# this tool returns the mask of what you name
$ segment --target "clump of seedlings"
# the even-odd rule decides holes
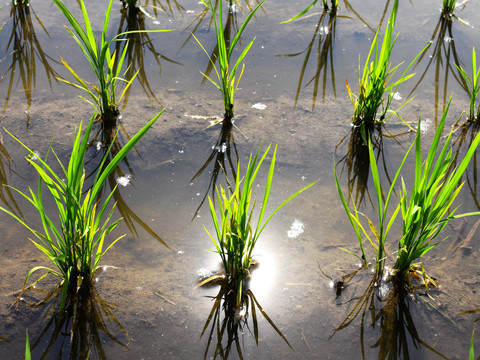
[[[34,245],[45,254],[56,267],[36,266],[28,272],[22,289],[25,289],[30,277],[39,270],[45,270],[47,273],[34,282],[31,286],[37,283],[50,274],[57,276],[61,279],[62,295],[62,307],[70,287],[76,289],[90,285],[104,255],[122,236],[116,239],[106,246],[106,238],[122,219],[110,222],[115,206],[108,211],[109,204],[115,190],[114,188],[103,202],[98,200],[105,182],[116,167],[159,117],[161,111],[141,129],[115,156],[104,168],[106,154],[90,189],[85,189],[85,172],[84,165],[88,142],[95,115],[91,119],[82,137],[82,124],[77,130],[68,166],[65,168],[51,146],[45,158],[41,159],[35,152],[13,135],[9,133],[17,142],[29,152],[27,160],[39,174],[38,186],[36,194],[30,187],[27,193],[14,189],[37,209],[43,226],[43,233],[34,229],[25,221],[12,212],[2,207],[0,209],[12,216],[34,235],[35,240],[31,239]],[[47,164],[47,156],[51,150],[62,170],[62,174],[58,176],[53,167]],[[57,212],[52,216],[44,200],[47,190],[55,204]]]
[[[362,71],[360,68],[360,55],[359,57],[358,80],[359,87],[357,95],[353,93],[347,80],[346,83],[347,89],[354,108],[354,114],[352,118],[352,122],[354,126],[361,127],[365,143],[367,134],[371,132],[375,126],[382,124],[394,114],[400,117],[397,111],[391,110],[390,106],[396,92],[400,84],[411,78],[414,74],[406,75],[409,69],[423,51],[419,53],[411,63],[407,67],[399,79],[394,82],[391,80],[402,63],[392,68],[390,61],[390,56],[398,35],[394,39],[393,32],[398,6],[398,0],[396,0],[393,6],[392,12],[385,30],[384,36],[380,49],[378,38],[380,27],[377,31],[373,40]],[[410,101],[407,101],[402,107],[406,105]]]
[[[262,203],[256,225],[252,224],[253,214],[256,203],[256,197],[252,198],[255,179],[262,164],[270,149],[270,144],[263,155],[259,158],[261,145],[253,157],[251,154],[244,178],[240,178],[240,170],[239,165],[236,174],[235,186],[231,186],[226,190],[221,186],[216,188],[219,208],[219,216],[217,216],[214,203],[209,196],[209,203],[210,211],[215,231],[214,237],[206,230],[214,244],[217,252],[221,256],[225,278],[233,287],[236,291],[237,303],[237,309],[240,305],[242,297],[243,282],[249,276],[252,263],[252,253],[259,238],[265,227],[271,219],[284,205],[305,190],[315,184],[315,182],[310,184],[293,194],[274,210],[264,222],[264,219],[273,179],[277,146],[274,150],[269,171]]]
[[[442,13],[444,14],[451,15],[455,9],[457,0],[443,0]]]
[[[119,33],[110,41],[106,41],[106,35],[108,28],[113,0],[110,0],[105,15],[101,38],[97,39],[91,25],[89,17],[83,1],[80,1],[83,16],[84,28],[65,5],[59,0],[53,0],[71,25],[72,29],[67,27],[67,30],[77,43],[90,64],[95,73],[97,80],[97,85],[91,84],[80,77],[68,64],[62,57],[62,62],[76,80],[78,84],[59,78],[63,82],[83,90],[89,95],[91,101],[81,97],[92,105],[101,116],[102,120],[108,124],[113,124],[118,116],[118,105],[134,79],[138,71],[129,79],[122,79],[121,72],[127,49],[127,45],[125,45],[122,54],[117,56],[111,53],[109,48],[111,43],[115,41],[123,41],[122,36],[128,33]],[[118,81],[125,82],[125,87],[117,99],[117,89]],[[166,30],[154,30],[151,32],[160,32]]]
[[[211,10],[215,26],[218,51],[217,62],[218,60],[218,69],[213,58],[209,59],[217,75],[218,83],[207,75],[202,73],[222,94],[223,98],[225,112],[224,117],[227,121],[231,121],[234,115],[234,97],[236,92],[245,67],[243,60],[250,49],[255,39],[251,40],[239,55],[235,64],[231,67],[231,58],[235,48],[238,43],[243,32],[249,22],[256,12],[263,4],[265,0],[259,3],[250,13],[237,31],[232,40],[226,39],[223,30],[222,1],[218,1],[218,11],[213,5],[211,0],[208,0],[208,4],[203,0],[203,4]],[[205,53],[208,57],[208,53],[196,37],[192,34]],[[237,71],[241,63],[242,65],[238,79],[236,79]]]
[[[422,264],[415,262],[439,244],[442,240],[437,239],[447,224],[453,219],[467,216],[480,214],[479,212],[456,214],[458,207],[453,208],[453,204],[463,185],[460,180],[477,148],[480,141],[480,134],[475,137],[460,164],[455,167],[450,166],[455,159],[452,155],[451,131],[442,148],[439,144],[451,99],[450,99],[437,129],[426,158],[422,163],[421,148],[421,131],[417,132],[416,139],[407,152],[401,163],[391,184],[386,197],[381,187],[379,175],[375,160],[371,141],[369,141],[370,165],[376,193],[379,217],[379,225],[376,227],[371,220],[357,210],[353,201],[354,211],[350,211],[342,192],[335,172],[337,188],[343,205],[357,236],[362,253],[361,258],[364,265],[368,266],[368,260],[363,244],[363,234],[372,246],[375,256],[375,276],[380,277],[384,274],[385,266],[387,236],[398,214],[401,213],[403,226],[402,236],[398,243],[396,260],[388,277],[400,284],[408,285],[410,271],[419,272],[427,285],[427,280],[433,282],[426,274]],[[415,176],[413,185],[409,196],[403,178],[400,193],[400,201],[388,220],[388,208],[397,179],[410,151],[415,146]],[[367,219],[368,227],[362,225],[362,218]],[[367,229],[374,233],[372,237]]]
[[[480,68],[477,70],[476,59],[476,54],[474,46],[472,49],[472,76],[470,77],[467,73],[461,66],[457,66],[457,69],[467,85],[467,89],[469,96],[470,100],[469,113],[469,121],[475,123],[479,122],[480,116],[480,105],[477,105],[477,98],[479,93],[480,87]]]

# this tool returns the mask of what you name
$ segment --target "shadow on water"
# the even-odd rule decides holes
[[[168,248],[171,249],[162,238],[143,220],[131,209],[122,196],[119,186],[126,186],[131,183],[134,172],[128,161],[127,155],[109,176],[107,181],[108,185],[113,192],[113,196],[118,210],[121,216],[132,236],[138,238],[138,233],[136,225],[138,225],[151,236]],[[105,168],[120,150],[122,146],[116,124],[112,127],[102,122],[97,132],[93,137],[90,144],[95,147],[95,152],[87,163],[99,158],[104,160],[96,165],[88,177],[92,178],[97,172],[100,167]],[[131,138],[120,123],[122,134],[128,139]],[[122,170],[121,163],[127,170],[126,172]],[[105,188],[106,194],[110,193]],[[138,151],[134,148],[139,156]],[[101,192],[98,197],[102,196]]]
[[[198,178],[203,174],[205,170],[209,168],[211,163],[213,162],[213,168],[210,172],[211,176],[208,187],[193,217],[194,220],[203,205],[210,191],[211,191],[213,202],[215,198],[215,190],[219,174],[223,173],[228,184],[233,184],[236,178],[236,172],[238,161],[238,153],[233,134],[233,130],[234,124],[230,121],[222,121],[220,133],[214,146],[212,146],[212,150],[209,156],[203,165],[192,178],[191,182]],[[229,170],[231,174],[229,175]]]
[[[230,285],[225,279],[221,285],[219,292],[216,297],[212,297],[213,305],[202,331],[201,336],[207,335],[208,337],[206,348],[204,354],[204,359],[228,359],[232,349],[236,349],[238,358],[243,359],[244,345],[244,336],[248,333],[252,334],[257,347],[259,342],[259,313],[265,319],[292,350],[291,346],[286,338],[264,310],[250,289],[243,290],[240,311],[236,305],[236,289]]]
[[[313,52],[316,56],[316,65],[314,75],[308,80],[304,86],[305,88],[309,86],[313,83],[312,106],[312,111],[314,110],[318,93],[320,78],[322,78],[322,99],[324,101],[327,82],[327,77],[330,65],[330,76],[332,84],[333,94],[336,100],[336,90],[334,69],[333,48],[335,40],[337,13],[337,8],[333,7],[330,11],[323,11],[316,26],[312,39],[305,49],[302,52],[283,55],[277,55],[280,57],[296,57],[305,54],[304,60],[301,69],[295,97],[294,107],[296,107],[304,81],[305,73],[309,62]],[[349,17],[342,16],[348,19]]]
[[[127,79],[132,79],[135,75],[143,90],[151,102],[155,101],[160,104],[160,103],[151,87],[148,79],[152,70],[149,66],[149,75],[144,64],[144,53],[146,49],[151,53],[158,68],[158,74],[161,75],[162,67],[162,60],[179,65],[183,65],[167,57],[156,50],[149,34],[145,25],[145,17],[150,16],[142,7],[133,6],[121,7],[121,17],[118,28],[117,34],[133,31],[133,33],[125,34],[121,39],[128,40],[128,44],[125,57],[124,62],[129,65],[124,76]],[[123,41],[117,41],[115,47],[116,65],[124,50],[127,42]],[[125,107],[132,87],[128,87],[125,94],[123,107]]]
[[[57,62],[44,52],[35,32],[34,19],[50,39],[50,36],[45,27],[32,8],[29,4],[18,3],[16,6],[12,5],[10,10],[11,24],[11,32],[7,43],[5,52],[11,60],[11,64],[3,75],[4,81],[8,83],[4,106],[1,115],[4,115],[14,87],[19,81],[22,85],[26,101],[27,127],[30,122],[30,116],[28,112],[31,106],[32,100],[32,92],[36,91],[37,62],[42,65],[49,82],[50,88],[52,88],[52,79],[56,81],[57,74],[50,65],[49,61]],[[3,32],[8,31],[9,25],[3,28]]]
[[[36,289],[31,289],[23,294],[23,302],[33,308],[41,308],[49,319],[37,339],[31,338],[30,342],[32,353],[32,358],[39,359],[85,359],[90,358],[107,359],[104,347],[107,338],[128,350],[126,343],[118,338],[114,333],[119,333],[129,341],[129,337],[127,332],[116,318],[114,314],[117,305],[106,301],[100,297],[94,285],[88,286],[81,286],[77,292],[75,283],[67,296],[64,308],[60,310],[61,289],[57,288],[49,292]],[[38,292],[47,295],[39,302],[32,302],[36,300],[27,300],[31,292]]]
[[[353,307],[344,320],[335,330],[331,337],[335,336],[338,332],[359,321],[361,350],[363,359],[369,358],[366,352],[366,343],[367,331],[372,331],[378,340],[369,346],[378,351],[378,359],[415,359],[418,351],[425,349],[444,359],[449,359],[420,338],[413,316],[410,311],[412,307],[422,306],[418,301],[420,295],[408,291],[403,287],[373,277],[369,282],[364,292],[360,295],[338,305],[343,307],[347,304],[353,303]],[[417,290],[425,287],[418,285]]]
[[[467,85],[456,69],[455,65],[460,66],[461,64],[456,48],[452,29],[453,19],[449,16],[441,14],[432,35],[427,48],[421,55],[413,67],[413,72],[426,58],[428,60],[422,73],[417,75],[419,79],[407,97],[408,98],[414,93],[429,71],[430,67],[434,67],[434,111],[435,129],[438,121],[438,113],[442,114],[448,101],[447,91],[449,78],[452,76],[461,87],[468,93],[468,89]],[[439,110],[440,104],[441,100],[441,107]]]

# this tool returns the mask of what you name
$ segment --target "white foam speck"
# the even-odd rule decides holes
[[[125,187],[130,183],[131,179],[131,175],[129,174],[126,175],[121,177],[118,177],[116,180],[117,184],[122,186]]]
[[[303,222],[297,219],[295,219],[292,224],[290,228],[287,232],[287,236],[290,238],[296,238],[301,234],[305,231],[304,230],[305,226]]]
[[[256,103],[252,105],[252,108],[260,110],[265,110],[266,108],[266,104],[258,103]]]

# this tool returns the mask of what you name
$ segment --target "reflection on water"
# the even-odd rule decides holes
[[[212,146],[212,150],[209,156],[203,165],[192,178],[190,182],[192,182],[203,174],[205,170],[209,168],[210,164],[214,161],[213,168],[209,172],[211,175],[208,187],[193,217],[194,219],[197,215],[211,190],[211,196],[214,202],[215,200],[216,185],[220,172],[223,173],[228,184],[234,185],[236,177],[236,171],[238,160],[238,153],[233,134],[233,123],[230,121],[222,121],[220,133],[214,146]],[[230,171],[231,175],[227,175]]]
[[[117,305],[103,300],[98,293],[94,285],[89,286],[82,286],[79,291],[73,289],[67,296],[64,308],[60,311],[60,304],[61,292],[59,288],[49,292],[33,289],[23,294],[23,302],[31,307],[44,312],[45,316],[49,319],[38,337],[30,333],[30,342],[32,353],[32,358],[39,359],[85,359],[89,358],[108,359],[104,347],[107,338],[128,350],[125,340],[130,340],[127,332],[116,318],[114,312]],[[36,303],[25,299],[30,297],[29,292],[37,292],[46,295],[40,302]],[[120,340],[115,333],[120,331],[124,341]]]
[[[303,87],[308,87],[313,83],[312,108],[312,112],[315,108],[315,105],[318,92],[320,77],[322,77],[322,99],[324,101],[327,82],[328,68],[330,65],[330,76],[332,84],[333,94],[336,100],[336,90],[334,70],[333,48],[335,39],[337,12],[337,8],[335,7],[328,11],[323,11],[316,26],[312,39],[305,49],[299,53],[295,53],[279,56],[284,57],[294,57],[305,53],[303,64],[301,69],[295,98],[294,107],[296,107],[302,86],[305,73],[313,50],[317,60],[314,74],[306,83]]]
[[[252,335],[257,346],[260,338],[258,325],[259,319],[257,313],[261,314],[264,318],[285,342],[289,347],[293,350],[290,344],[279,328],[275,324],[263,309],[250,289],[243,291],[240,309],[236,307],[236,289],[231,286],[231,284],[224,282],[221,286],[218,295],[211,298],[214,302],[212,308],[203,328],[201,336],[207,335],[208,337],[206,348],[204,354],[204,359],[213,358],[228,359],[230,355],[231,351],[235,351],[240,359],[244,359],[244,336]]]
[[[145,49],[149,51],[153,57],[158,68],[158,74],[161,75],[162,67],[162,60],[179,65],[181,64],[163,55],[156,49],[152,40],[148,32],[137,32],[148,30],[145,25],[146,12],[142,7],[132,6],[121,8],[121,16],[118,28],[117,34],[128,32],[134,32],[118,37],[129,41],[115,41],[115,64],[117,64],[124,51],[126,51],[124,62],[128,67],[123,77],[126,79],[131,79],[135,76],[150,101],[155,101],[160,104],[150,84],[148,77],[147,71],[152,71],[151,67],[145,67],[144,58]],[[123,107],[125,107],[132,87],[128,87],[124,96],[124,102]],[[114,74],[116,70],[114,67]]]
[[[359,296],[341,304],[353,303],[353,307],[344,320],[335,330],[331,337],[335,336],[339,332],[360,320],[360,339],[362,358],[367,359],[365,345],[378,349],[378,359],[415,359],[421,350],[425,349],[444,359],[449,359],[419,337],[414,319],[416,317],[410,313],[410,304],[414,307],[422,306],[418,300],[418,296],[426,296],[408,292],[403,286],[384,282],[375,277],[369,282],[365,291]],[[364,344],[370,328],[378,336],[378,340],[373,344]]]
[[[369,151],[367,146],[364,141],[364,134],[362,134],[360,127],[352,127],[349,138],[346,153],[338,162],[338,164],[343,163],[340,177],[345,170],[347,176],[348,192],[354,201],[355,206],[359,207],[368,197],[368,202],[373,208],[373,204],[368,189],[368,184],[370,169]],[[394,135],[384,135],[382,131],[382,127],[377,127],[376,132],[371,134],[371,138],[377,166],[383,170],[389,184],[391,184],[391,177],[389,174],[389,166],[385,156],[383,148],[384,144],[384,137],[393,138],[404,134]],[[348,136],[347,134],[336,147],[337,152]],[[351,201],[349,196],[348,201]]]
[[[104,190],[107,195],[112,191],[116,206],[124,222],[128,228],[132,236],[138,237],[137,224],[152,237],[168,248],[171,249],[162,238],[143,220],[134,212],[124,199],[121,192],[118,179],[129,179],[128,185],[135,174],[133,168],[130,166],[127,155],[108,177],[107,183],[110,189],[109,191],[106,184]],[[93,162],[95,159],[100,160],[88,176],[86,178],[92,178],[97,174],[100,167],[106,168],[110,162],[123,147],[120,140],[117,128],[117,124],[112,125],[101,122],[98,130],[89,143],[95,146],[95,153],[87,162]],[[128,139],[131,138],[121,123],[120,124],[123,136]],[[122,169],[122,165],[127,168],[127,173]],[[102,192],[100,192],[98,201],[102,195]],[[140,156],[135,147],[135,151]]]
[[[44,69],[47,76],[50,87],[52,87],[52,79],[56,81],[57,74],[48,62],[51,61],[56,62],[44,52],[35,32],[34,19],[49,38],[51,38],[47,30],[35,12],[30,4],[19,3],[16,5],[12,5],[10,10],[11,24],[11,32],[7,43],[5,49],[6,54],[11,54],[10,65],[3,76],[8,87],[3,108],[2,115],[5,114],[12,91],[17,83],[21,83],[26,102],[27,127],[30,121],[30,116],[28,112],[31,106],[32,98],[32,94],[36,89],[37,64],[40,63]],[[3,31],[8,31],[9,27],[8,25]]]
[[[430,68],[433,64],[434,70],[434,86],[435,92],[434,99],[435,109],[434,116],[436,129],[438,121],[438,114],[443,112],[447,103],[449,94],[447,94],[448,82],[452,75],[458,84],[468,93],[468,87],[464,80],[459,74],[455,66],[461,66],[461,61],[458,56],[456,48],[452,29],[453,21],[452,17],[441,14],[434,30],[427,48],[418,59],[413,68],[415,70],[421,62],[426,62],[425,68],[421,74],[417,74],[418,81],[408,96],[409,97],[415,92],[420,84],[424,79]],[[429,59],[428,61],[423,59]]]

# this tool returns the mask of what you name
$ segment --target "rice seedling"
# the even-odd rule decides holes
[[[442,13],[447,14],[452,14],[455,8],[457,0],[443,0]]]
[[[25,354],[25,360],[31,360],[31,354],[29,341],[28,330],[26,330],[26,337]]]
[[[77,130],[68,166],[65,168],[53,149],[52,151],[62,171],[62,175],[58,175],[52,167],[47,164],[48,152],[44,160],[37,157],[33,151],[13,135],[9,133],[19,144],[29,152],[27,160],[39,174],[37,194],[30,187],[28,193],[14,189],[38,210],[43,228],[43,233],[34,229],[25,221],[6,208],[0,207],[4,211],[21,223],[36,239],[30,239],[36,247],[44,253],[56,267],[36,266],[29,271],[26,277],[22,291],[26,288],[30,277],[39,270],[47,272],[32,284],[36,284],[49,274],[59,277],[62,290],[62,304],[64,303],[68,290],[71,286],[75,289],[90,285],[104,255],[122,236],[114,240],[106,247],[106,240],[108,235],[118,224],[122,219],[110,222],[115,206],[107,213],[108,207],[114,191],[113,189],[103,203],[98,200],[98,196],[110,174],[160,116],[161,111],[141,129],[116,155],[105,168],[101,165],[90,189],[84,190],[85,178],[84,164],[86,151],[95,115],[91,119],[82,137],[82,124]],[[49,214],[49,208],[44,201],[45,185],[54,202],[57,212],[54,216]],[[58,215],[58,221],[54,220]]]
[[[474,46],[472,49],[472,73],[471,78],[468,74],[461,66],[456,65],[459,72],[461,76],[467,85],[467,91],[469,95],[470,100],[469,113],[469,120],[472,122],[477,122],[480,117],[480,105],[477,105],[477,99],[480,88],[480,81],[479,83],[480,75],[480,68],[477,70],[476,59],[476,54]]]
[[[235,185],[230,187],[227,191],[221,186],[217,188],[217,196],[219,204],[220,216],[217,215],[213,201],[209,196],[210,213],[214,224],[215,238],[206,230],[222,260],[225,275],[228,282],[236,289],[237,303],[237,308],[240,306],[244,279],[249,276],[249,269],[252,264],[252,254],[259,237],[270,220],[284,205],[308,188],[313,186],[315,182],[308,185],[293,194],[277,207],[265,221],[264,219],[273,179],[277,146],[274,150],[266,184],[264,195],[256,225],[251,224],[257,197],[252,198],[255,179],[262,163],[267,155],[271,146],[269,145],[263,155],[259,159],[261,144],[255,155],[250,157],[244,178],[241,179],[239,165],[236,174]],[[240,189],[242,182],[244,186]]]
[[[110,47],[111,43],[117,41],[125,41],[120,38],[127,33],[122,33],[118,34],[109,41],[106,40],[106,35],[108,28],[113,0],[110,0],[106,12],[102,31],[100,39],[96,38],[94,30],[91,25],[89,17],[85,6],[83,0],[80,1],[83,16],[84,28],[65,5],[59,0],[53,0],[71,25],[72,29],[66,27],[68,31],[80,48],[82,52],[87,59],[97,79],[97,85],[91,84],[81,78],[69,65],[62,57],[61,61],[77,81],[77,84],[59,77],[59,80],[86,92],[90,98],[89,100],[82,96],[80,97],[91,104],[101,116],[102,120],[107,123],[114,123],[118,114],[118,106],[135,77],[136,73],[129,79],[122,78],[121,72],[125,58],[127,49],[127,45],[125,45],[122,54],[117,57],[115,53],[111,54]],[[125,87],[117,98],[117,92],[118,81],[125,83]],[[169,30],[152,30],[149,32],[160,32]],[[143,30],[127,32],[129,33],[145,31]]]
[[[265,0],[261,2],[251,11],[235,34],[231,41],[224,36],[223,28],[222,1],[218,1],[218,15],[216,9],[210,0],[208,0],[208,4],[203,0],[203,4],[211,10],[214,22],[218,49],[218,69],[212,59],[210,59],[217,76],[218,83],[206,74],[202,73],[222,94],[225,112],[224,118],[230,122],[234,115],[234,97],[236,92],[245,67],[244,59],[251,47],[255,39],[251,40],[243,50],[232,67],[231,63],[231,59],[233,51],[238,43],[243,32],[249,22],[256,12],[263,4]],[[203,46],[193,33],[192,35],[206,54],[209,55]],[[236,79],[237,71],[241,63],[242,65],[238,79]]]
[[[475,360],[474,345],[474,329],[472,332],[470,347],[469,352],[469,360]]]
[[[361,258],[365,266],[368,264],[362,235],[366,236],[373,249],[375,258],[375,273],[378,278],[384,273],[384,263],[386,256],[386,245],[387,236],[398,213],[401,212],[403,227],[402,236],[398,243],[398,253],[389,278],[405,285],[409,284],[409,270],[420,271],[426,282],[430,279],[426,274],[422,264],[414,263],[440,243],[436,239],[447,224],[453,219],[480,214],[480,211],[456,215],[457,207],[452,209],[453,204],[463,185],[459,183],[466,169],[480,142],[480,135],[476,136],[459,165],[452,169],[451,165],[454,160],[452,156],[451,131],[436,159],[434,159],[439,149],[439,143],[444,127],[451,99],[450,98],[437,129],[426,159],[422,164],[421,157],[421,131],[417,132],[415,142],[411,145],[403,159],[390,186],[385,201],[370,139],[369,141],[370,165],[377,198],[379,218],[379,224],[376,228],[372,221],[358,211],[354,203],[354,209],[353,214],[349,209],[340,187],[334,166],[336,184],[342,203],[356,234],[362,253]],[[403,178],[400,193],[400,200],[387,223],[387,215],[388,206],[397,180],[409,153],[415,145],[415,177],[413,187],[409,198]],[[373,240],[360,221],[363,216],[368,220],[368,227],[374,235]]]
[[[477,135],[470,145],[463,159],[458,166],[452,169],[451,164],[453,160],[451,138],[451,131],[435,161],[440,138],[444,127],[446,117],[451,100],[450,98],[438,127],[426,159],[422,164],[421,157],[421,145],[420,132],[417,133],[415,144],[415,177],[413,186],[409,198],[403,179],[399,204],[401,211],[403,223],[403,233],[398,245],[397,259],[393,267],[393,277],[403,283],[407,282],[408,271],[414,267],[414,262],[431,250],[443,240],[435,241],[444,228],[452,219],[480,214],[480,211],[456,215],[459,206],[452,209],[455,200],[463,186],[460,181],[466,169],[480,142],[480,134]],[[424,278],[426,277],[423,267],[420,263]]]
[[[361,127],[365,132],[365,137],[373,130],[375,126],[383,124],[388,118],[395,114],[400,117],[398,113],[399,108],[395,111],[390,109],[391,103],[400,84],[411,78],[414,74],[406,74],[411,66],[423,51],[419,53],[411,63],[407,67],[398,80],[393,82],[392,78],[402,63],[392,67],[390,61],[390,56],[398,35],[393,39],[393,31],[395,23],[398,6],[398,0],[395,0],[391,14],[385,30],[384,39],[379,50],[378,37],[381,28],[379,26],[373,40],[362,71],[360,68],[360,57],[359,57],[358,80],[359,87],[358,94],[354,95],[347,80],[346,82],[347,89],[354,108],[354,114],[352,118],[353,125]],[[366,137],[363,141],[367,142]],[[407,101],[402,107],[408,103]]]

